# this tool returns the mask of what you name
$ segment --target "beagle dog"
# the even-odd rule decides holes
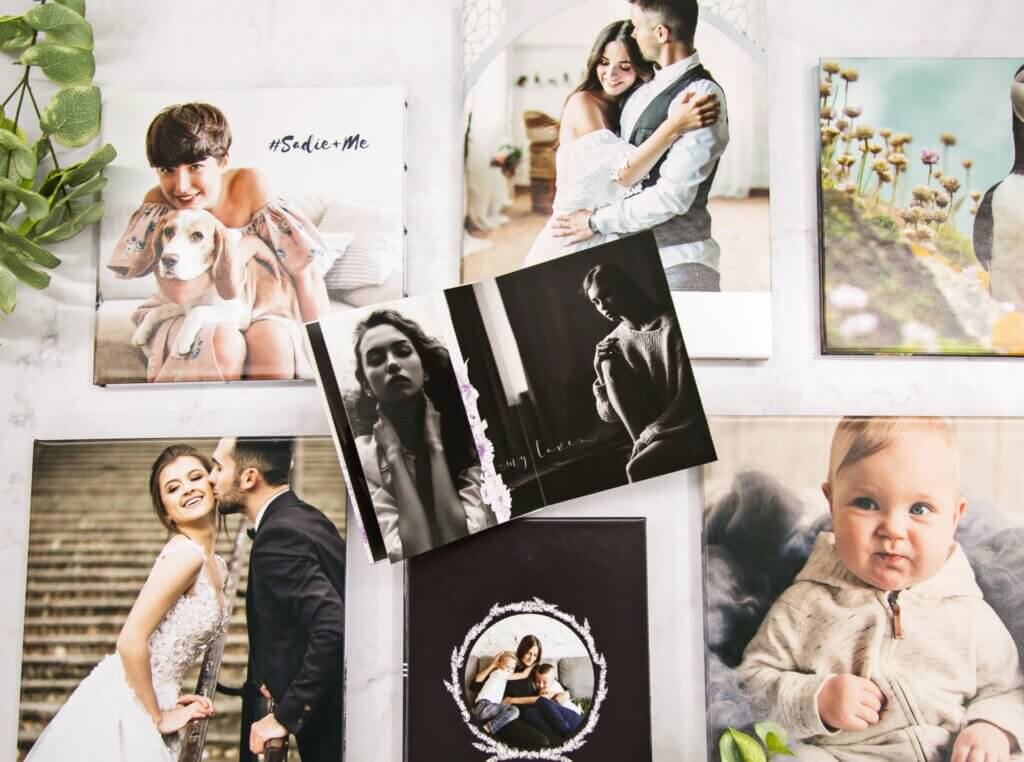
[[[260,239],[227,228],[208,211],[186,209],[169,212],[160,222],[142,253],[138,268],[139,276],[153,272],[160,287],[159,305],[147,312],[134,333],[131,343],[144,348],[163,321],[183,315],[184,319],[171,349],[174,355],[184,357],[190,354],[200,332],[205,326],[226,323],[244,331],[258,319],[286,319],[300,327],[302,319],[293,283],[276,256]]]

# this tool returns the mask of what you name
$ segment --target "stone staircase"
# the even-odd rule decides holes
[[[113,652],[118,633],[168,534],[154,515],[148,492],[149,469],[156,457],[171,440],[37,443],[33,472],[18,744],[19,761],[73,690],[104,656]],[[345,490],[332,441],[326,438],[305,438],[297,446],[292,486],[303,499],[325,511],[345,536]],[[219,681],[237,687],[244,681],[248,653],[245,624],[245,587],[249,542],[245,540],[242,572],[229,627]],[[218,696],[215,701],[217,714],[210,722],[203,759],[237,759],[240,699]],[[218,552],[228,561],[241,517],[230,517],[227,531],[218,535]],[[213,451],[215,440],[186,440],[208,454]],[[198,673],[198,663],[182,689],[192,693]]]

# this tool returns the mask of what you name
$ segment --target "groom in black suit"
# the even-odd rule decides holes
[[[331,521],[319,510],[301,501],[288,485],[294,448],[292,439],[223,438],[218,444],[212,458],[215,465],[210,477],[221,514],[244,512],[254,526],[246,600],[247,627],[250,651],[250,679],[274,700],[274,710],[251,726],[250,750],[260,754],[268,740],[295,734],[302,762],[340,762],[342,753],[344,602],[345,545]]]

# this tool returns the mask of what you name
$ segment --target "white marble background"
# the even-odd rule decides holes
[[[1024,415],[1024,359],[825,358],[819,355],[815,176],[816,82],[812,68],[820,56],[1024,56],[1021,0],[817,0],[768,0],[775,356],[767,362],[703,362],[696,369],[708,414],[774,414],[909,413],[983,416]],[[461,93],[460,1],[238,0],[129,3],[125,0],[94,0],[88,12],[97,34],[98,85],[121,88],[198,86],[214,78],[223,87],[265,87],[402,84],[409,95],[408,247],[410,288],[416,294],[453,283],[457,272]],[[0,463],[0,612],[0,747],[13,751],[16,737],[32,440],[39,438],[327,433],[326,422],[314,386],[255,385],[101,389],[91,386],[95,245],[85,234],[57,250],[64,261],[46,293],[22,291],[17,312],[0,324],[0,416],[4,457]],[[648,515],[653,718],[655,758],[660,761],[704,758],[703,672],[699,545],[700,483],[695,474],[679,474],[551,509],[547,515]],[[348,759],[356,762],[401,760],[402,702],[402,569],[368,565],[361,548],[350,543],[348,631]],[[12,87],[18,71],[0,65],[0,90]],[[0,13],[22,12],[28,2],[0,0]]]

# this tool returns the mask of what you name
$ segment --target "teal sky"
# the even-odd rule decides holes
[[[859,70],[860,80],[850,85],[849,104],[863,107],[863,113],[856,123],[911,133],[914,141],[904,148],[910,162],[909,172],[900,177],[900,205],[908,204],[910,188],[927,180],[927,169],[920,161],[921,149],[928,148],[942,152],[939,134],[950,131],[957,137],[957,144],[950,149],[948,171],[960,179],[962,186],[956,197],[962,197],[965,172],[960,161],[969,158],[974,162],[967,191],[976,190],[984,192],[1007,175],[1013,162],[1010,92],[1014,75],[1024,59],[905,59],[825,58]],[[961,232],[969,233],[972,226],[969,203],[965,203],[957,219],[957,225]],[[840,87],[838,106],[843,106],[843,93]]]

